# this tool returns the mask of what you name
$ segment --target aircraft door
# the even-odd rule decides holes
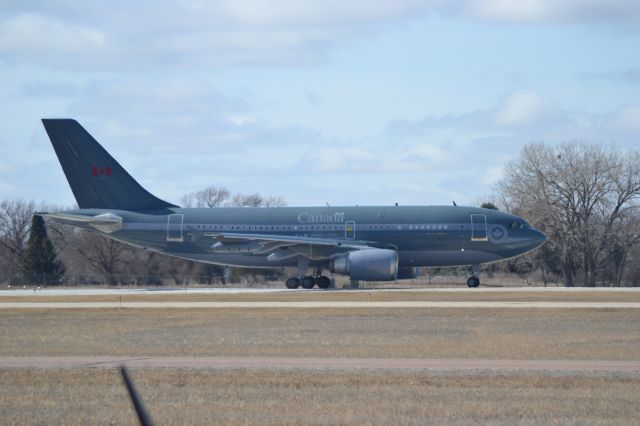
[[[182,214],[172,214],[168,216],[167,229],[167,241],[172,242],[183,242],[183,232],[182,234],[184,215]]]
[[[487,226],[486,215],[482,214],[471,214],[471,241],[487,241]]]
[[[345,238],[348,239],[354,239],[355,237],[355,221],[348,221],[346,222],[345,223]]]

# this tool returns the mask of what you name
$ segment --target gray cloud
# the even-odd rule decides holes
[[[332,44],[378,31],[388,22],[398,19],[406,19],[429,10],[430,3],[408,0],[392,2],[376,1],[339,2],[335,1],[263,1],[233,0],[212,2],[195,0],[167,2],[143,1],[132,2],[93,3],[65,1],[61,3],[9,1],[0,17],[0,53],[7,58],[28,63],[35,63],[66,69],[97,69],[150,68],[160,64],[164,67],[211,67],[233,65],[283,65],[312,63],[323,57],[325,49]]]
[[[386,129],[387,136],[392,137],[408,138],[428,134],[435,134],[444,130],[455,134],[464,133],[479,133],[490,132],[497,134],[506,132],[513,133],[520,133],[540,128],[558,126],[570,120],[570,113],[561,109],[549,98],[528,90],[523,90],[510,93],[500,98],[494,106],[461,114],[450,114],[439,116],[426,116],[417,120],[395,120],[389,123]]]
[[[606,23],[637,22],[640,18],[640,3],[628,0],[607,1],[543,0],[532,2],[515,2],[504,0],[468,0],[459,2],[404,0],[391,2],[379,0],[370,1],[304,0],[297,1],[235,0],[216,1],[190,0],[159,2],[144,0],[129,2],[83,2],[67,0],[62,2],[18,1],[7,0],[0,15],[0,54],[6,59],[69,70],[111,70],[169,68],[206,68],[226,66],[279,65],[309,65],[324,60],[327,49],[335,44],[380,33],[390,25],[426,18],[434,14],[465,19],[516,22],[593,22]]]
[[[390,139],[406,142],[424,140],[425,138],[439,140],[455,140],[453,146],[464,144],[459,141],[480,141],[485,148],[504,150],[511,146],[519,148],[524,143],[541,141],[551,143],[566,141],[583,140],[593,142],[613,142],[628,146],[634,146],[640,133],[640,105],[634,104],[623,106],[610,111],[591,113],[579,110],[568,110],[557,105],[553,100],[530,91],[518,91],[503,97],[491,108],[472,111],[458,115],[452,114],[441,116],[426,116],[417,120],[393,120],[385,130],[385,135]]]

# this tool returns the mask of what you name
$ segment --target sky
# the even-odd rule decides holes
[[[0,15],[0,199],[18,198],[71,207],[75,201],[39,119],[44,118],[75,118],[145,187],[158,197],[177,204],[185,194],[213,185],[235,192],[282,196],[289,205],[386,205],[476,204],[492,195],[507,163],[517,159],[524,144],[576,142],[614,144],[626,150],[640,147],[640,2],[629,0],[502,0],[422,1],[250,0],[114,1],[110,2],[2,0]]]

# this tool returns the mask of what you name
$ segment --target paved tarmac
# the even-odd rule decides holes
[[[559,360],[507,360],[485,359],[449,359],[353,358],[286,358],[264,357],[121,357],[99,356],[39,356],[35,357],[0,357],[0,368],[32,368],[55,369],[96,368],[113,368],[123,365],[132,368],[180,368],[203,369],[256,368],[281,369],[363,370],[484,370],[507,371],[555,371],[640,372],[640,361]]]
[[[155,288],[108,288],[84,287],[78,288],[68,287],[46,288],[30,287],[24,288],[16,286],[0,290],[0,297],[23,296],[89,296],[112,295],[161,295],[184,294],[241,294],[294,293],[300,292],[309,293],[324,293],[341,292],[348,293],[377,292],[459,293],[509,293],[530,292],[553,293],[577,293],[586,292],[593,293],[622,292],[632,294],[640,294],[640,287],[596,287],[592,288],[578,287],[569,288],[565,287],[482,287],[470,289],[465,286],[455,287],[389,288],[349,289],[309,290],[304,289],[292,290],[284,288],[240,288],[236,287],[216,288],[161,287]]]
[[[533,301],[528,302],[500,301],[374,301],[368,302],[346,301],[279,301],[271,302],[267,301],[217,302],[180,302],[176,301],[154,302],[115,301],[111,302],[8,302],[0,301],[0,309],[128,309],[225,309],[229,308],[242,309],[305,309],[330,308],[334,309],[371,308],[480,308],[497,309],[501,308],[516,309],[530,309],[534,308],[557,309],[640,309],[640,302],[555,302]]]

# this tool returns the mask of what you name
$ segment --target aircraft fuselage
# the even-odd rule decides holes
[[[282,236],[306,239],[323,239],[366,244],[371,247],[397,250],[399,267],[461,266],[499,261],[519,255],[540,245],[545,237],[518,217],[493,210],[458,206],[369,206],[363,207],[289,207],[267,208],[175,208],[145,211],[82,209],[64,213],[94,217],[109,214],[123,219],[121,225],[111,230],[102,230],[90,225],[71,224],[90,229],[122,242],[187,259],[221,265],[257,267],[296,266],[296,256],[277,258],[267,256],[249,242],[224,242],[217,245],[213,235],[226,234]],[[331,254],[350,250],[336,247],[312,247],[317,253],[308,253],[311,265],[324,263]]]

